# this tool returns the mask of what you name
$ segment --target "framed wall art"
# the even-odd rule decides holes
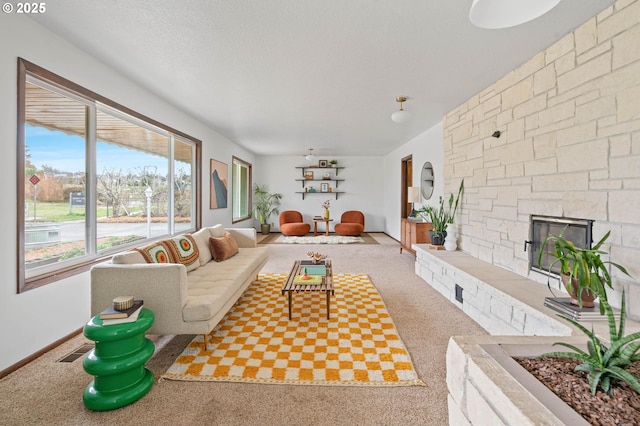
[[[227,208],[228,186],[228,164],[212,159],[210,161],[210,209]]]
[[[324,168],[328,167],[328,160],[319,160],[319,166],[320,168]]]

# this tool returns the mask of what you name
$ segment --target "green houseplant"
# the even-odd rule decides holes
[[[440,200],[439,206],[435,208],[432,206],[425,206],[417,210],[416,213],[423,217],[427,221],[432,223],[433,226],[431,240],[433,245],[442,245],[446,236],[446,229],[447,225],[454,222],[455,215],[464,189],[464,178],[460,184],[457,195],[450,194],[448,201],[448,206],[445,206],[445,201],[443,197]]]
[[[612,308],[608,302],[606,288],[613,288],[611,276],[608,270],[608,265],[616,268],[629,277],[626,268],[614,262],[602,260],[601,256],[608,253],[600,249],[610,235],[610,230],[590,249],[576,247],[574,243],[564,238],[562,231],[559,235],[550,235],[543,242],[538,260],[540,266],[546,245],[553,244],[553,250],[547,253],[556,258],[549,268],[550,272],[553,265],[559,263],[561,276],[566,277],[563,281],[569,292],[577,299],[574,303],[584,307],[583,297],[587,292],[590,299],[599,298],[600,313],[606,315],[609,327],[609,346],[605,345],[595,333],[574,320],[560,315],[560,317],[571,323],[588,337],[587,344],[587,351],[563,342],[553,344],[569,348],[569,352],[552,352],[541,355],[545,357],[565,357],[583,361],[574,370],[587,372],[591,393],[595,394],[599,386],[607,394],[613,394],[612,380],[624,381],[640,394],[640,383],[637,377],[625,369],[640,359],[640,332],[625,336],[624,332],[626,316],[625,294],[623,290],[619,326],[617,325]]]
[[[560,273],[562,281],[571,296],[571,303],[580,306],[593,307],[595,298],[606,301],[607,295],[605,287],[613,288],[610,274],[608,270],[608,265],[615,267],[625,274],[629,275],[626,269],[617,263],[603,260],[600,256],[608,254],[600,249],[610,235],[610,230],[590,249],[576,247],[574,243],[564,238],[564,231],[557,235],[550,235],[543,241],[538,258],[538,265],[542,264],[543,255],[548,254],[556,259],[549,265],[549,274],[548,285],[550,285],[551,269],[555,264],[560,264]],[[552,250],[545,252],[546,245],[552,245]],[[604,314],[603,308],[601,304],[601,313]]]
[[[260,221],[261,225],[261,233],[267,236],[270,232],[270,225],[267,220],[274,214],[279,214],[279,210],[282,194],[278,193],[270,193],[267,185],[262,185],[254,184],[254,192],[255,200],[253,208],[253,214],[256,219]]]

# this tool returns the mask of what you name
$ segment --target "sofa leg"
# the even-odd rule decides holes
[[[208,338],[207,340],[208,335],[207,334],[203,334],[203,338],[204,348],[206,350],[208,350]]]

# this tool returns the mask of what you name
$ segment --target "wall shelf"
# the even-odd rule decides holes
[[[339,171],[345,168],[344,166],[327,167],[311,166],[295,166],[296,169],[300,169],[302,174],[301,178],[296,178],[295,181],[299,181],[303,190],[305,187],[305,182],[319,182],[328,184],[334,181],[336,190],[339,186],[339,183],[346,180],[338,178]],[[306,194],[324,194],[335,195],[335,199],[337,200],[340,194],[345,194],[341,191],[322,191],[315,188],[315,191],[311,192],[306,190],[301,192],[294,192],[297,194],[301,194],[304,201]],[[330,186],[329,189],[333,189]]]
[[[298,194],[302,194],[302,198],[303,200],[305,199],[305,195],[315,195],[319,194],[326,195],[334,195],[335,193],[335,198],[337,201],[339,193],[340,194],[344,194],[345,192],[334,191],[330,192],[323,192],[319,191],[311,192],[307,192],[301,191],[303,192],[295,192]]]

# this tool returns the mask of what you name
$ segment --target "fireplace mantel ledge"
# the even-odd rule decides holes
[[[544,297],[554,297],[547,286],[459,251],[431,250],[428,244],[413,244],[416,254],[415,272],[419,276],[493,335],[563,336],[583,334],[568,322],[559,318],[556,312],[544,306]],[[603,338],[608,337],[608,328],[606,320],[580,323],[589,329],[593,328]],[[640,323],[627,319],[626,324],[627,335],[640,330]],[[456,300],[456,284],[462,288],[463,303]]]

